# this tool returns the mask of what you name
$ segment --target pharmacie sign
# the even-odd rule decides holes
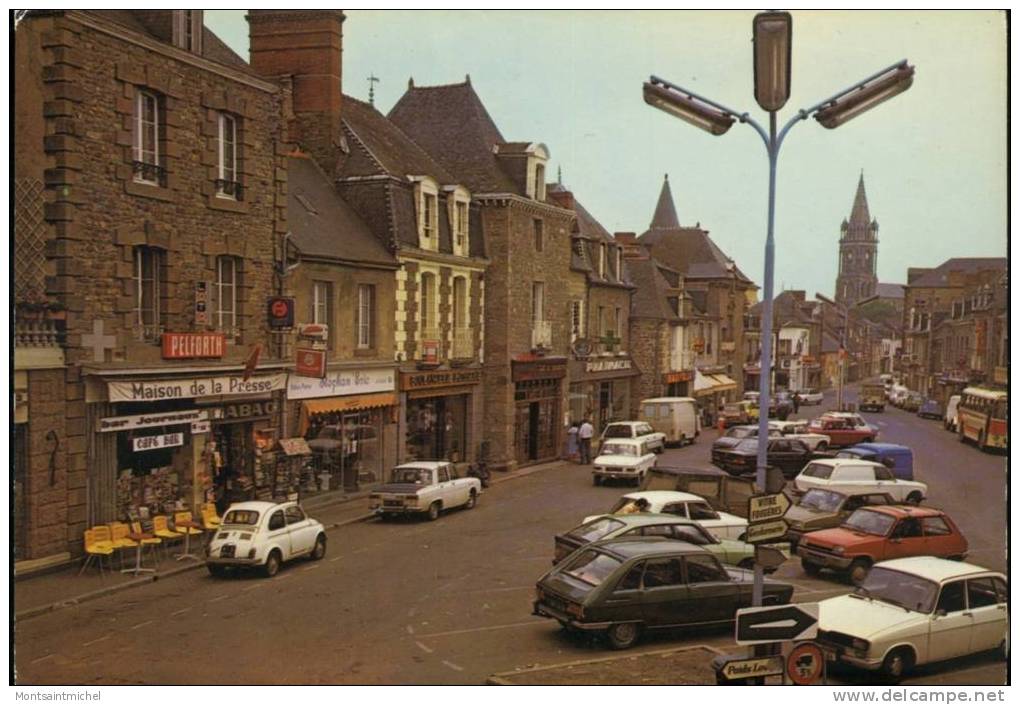
[[[172,447],[183,446],[184,442],[184,434],[180,432],[150,436],[143,436],[132,439],[132,445],[133,451],[138,452]]]
[[[590,373],[629,370],[631,369],[631,359],[623,359],[621,360],[590,360],[586,362],[585,371]]]
[[[232,394],[263,394],[283,389],[286,383],[286,374],[279,374],[255,376],[245,380],[240,376],[227,376],[175,379],[171,380],[109,382],[108,387],[109,402],[156,401]]]
[[[287,385],[287,399],[303,399],[395,391],[395,377],[393,369],[356,369],[354,370],[339,370],[329,371],[323,379],[290,375]]]

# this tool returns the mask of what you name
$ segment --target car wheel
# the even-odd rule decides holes
[[[882,662],[881,672],[890,683],[898,683],[913,664],[913,654],[908,648],[898,648],[889,653]]]
[[[281,563],[280,552],[274,549],[267,558],[265,563],[262,567],[262,571],[265,576],[270,578],[274,576],[278,573]]]
[[[640,628],[638,624],[630,622],[614,624],[607,630],[606,634],[611,647],[616,650],[622,650],[630,648],[637,642],[640,635]]]
[[[463,507],[468,510],[472,509],[476,506],[477,502],[477,495],[475,491],[471,489],[468,500]]]
[[[684,434],[681,434],[678,443],[678,447],[682,447],[689,444],[689,442]],[[694,441],[689,441],[692,442]]]
[[[870,562],[866,559],[859,558],[853,561],[847,571],[847,577],[850,583],[856,586],[860,586],[864,581],[870,571]]]
[[[816,450],[817,451],[824,452],[828,450],[828,443],[824,441],[822,441],[817,445]]]
[[[210,575],[217,578],[222,578],[225,574],[225,569],[223,566],[211,564],[207,564],[207,568]]]
[[[819,575],[821,570],[821,566],[811,562],[801,559],[801,565],[804,572],[806,574],[813,577]]]
[[[922,502],[923,498],[920,492],[910,492],[906,499],[906,502],[914,506],[918,506]]]
[[[310,556],[311,560],[316,561],[320,560],[326,555],[326,536],[323,534],[319,534],[316,541]]]
[[[439,518],[440,514],[441,508],[440,502],[436,501],[431,504],[428,508],[427,517],[429,521],[434,521]]]

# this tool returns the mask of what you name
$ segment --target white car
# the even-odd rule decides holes
[[[442,511],[457,507],[474,508],[482,491],[480,479],[474,477],[460,478],[453,463],[444,461],[417,461],[394,467],[391,481],[369,495],[369,508],[384,519],[395,515],[412,513],[425,514],[429,520],[437,519]]]
[[[322,559],[326,551],[326,536],[324,527],[320,522],[307,516],[296,502],[277,503],[260,501],[233,503],[225,513],[220,526],[206,548],[206,565],[211,575],[222,576],[227,568],[248,568],[259,567],[268,578],[274,576],[284,562],[303,556],[316,560]]]
[[[808,421],[804,420],[796,420],[792,421],[769,421],[769,427],[779,430],[783,437],[795,439],[799,440],[806,444],[812,451],[824,451],[828,449],[830,442],[829,436],[819,433],[810,432],[808,426]]]
[[[852,458],[827,458],[813,461],[806,465],[794,480],[795,493],[802,494],[813,488],[825,489],[850,494],[875,493],[888,493],[899,503],[920,504],[927,495],[927,485],[921,482],[897,479],[888,467],[880,463]]]
[[[820,601],[817,641],[830,656],[859,668],[881,671],[888,679],[899,680],[910,667],[999,648],[1005,658],[1008,647],[1008,585],[1005,576],[968,563],[923,556],[886,561],[876,564],[860,586],[851,594]]]
[[[819,391],[811,389],[808,389],[797,392],[800,399],[800,405],[818,405],[822,404],[824,397],[823,393]]]
[[[599,456],[594,459],[592,475],[594,485],[600,485],[604,479],[613,478],[630,480],[639,486],[647,472],[648,468],[655,466],[657,457],[649,448],[647,442],[633,439],[616,439],[605,441],[602,445]]]
[[[719,539],[724,540],[730,539],[743,540],[748,524],[747,520],[731,514],[715,511],[704,498],[689,493],[670,491],[645,491],[629,493],[622,496],[610,510],[609,514],[625,514],[643,511],[637,508],[641,499],[647,502],[645,512],[669,514],[693,520]],[[601,515],[593,515],[583,519],[585,524]]]
[[[958,416],[958,405],[961,399],[961,395],[957,394],[951,396],[947,402],[943,419],[944,428],[953,432],[957,432]]]
[[[607,424],[600,437],[600,442],[604,443],[611,440],[630,439],[646,442],[648,448],[657,453],[662,453],[665,449],[666,435],[653,429],[649,423],[641,421],[625,421],[621,422],[614,422]]]

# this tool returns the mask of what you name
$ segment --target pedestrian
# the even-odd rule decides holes
[[[592,460],[591,455],[591,441],[594,434],[594,428],[587,418],[585,418],[578,430],[578,436],[580,447],[580,460],[581,464],[586,465],[590,464]]]
[[[577,423],[573,420],[571,420],[567,432],[567,458],[573,462],[577,462],[579,449],[578,436],[579,429]]]
[[[795,391],[792,396],[792,401],[794,414],[797,414],[799,412],[800,400],[801,402],[799,392]]]

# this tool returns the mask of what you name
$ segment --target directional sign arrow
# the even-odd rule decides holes
[[[819,612],[818,603],[803,603],[777,606],[744,608],[736,612],[736,632],[735,639],[738,644],[745,645],[783,641],[813,639],[817,634],[817,624]]]
[[[781,493],[753,496],[748,499],[748,523],[764,522],[781,518],[792,504],[785,494]]]

